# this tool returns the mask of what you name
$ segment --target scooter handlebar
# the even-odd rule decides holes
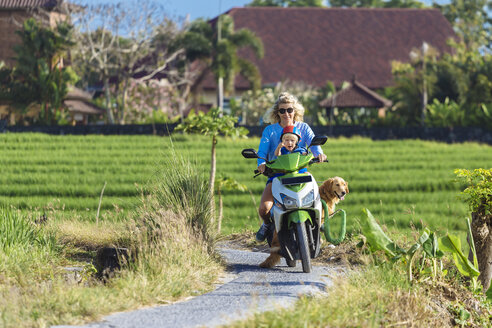
[[[315,163],[320,163],[319,159],[317,158],[313,158],[310,162],[310,164]],[[328,162],[330,161],[326,159],[322,162]]]

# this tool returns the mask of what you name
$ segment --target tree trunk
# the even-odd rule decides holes
[[[113,114],[111,108],[111,103],[109,85],[109,79],[108,77],[104,77],[104,87],[105,91],[106,103],[107,119],[109,124],[114,124],[114,119]]]
[[[480,275],[478,278],[482,284],[484,292],[486,292],[490,286],[492,275],[492,215],[485,215],[481,213],[473,212],[471,225],[477,256],[479,267]]]
[[[223,200],[221,194],[220,187],[217,192],[218,192],[219,204],[219,210],[218,217],[217,230],[220,235],[221,229],[221,225],[223,214]]]
[[[52,124],[49,113],[49,108],[46,102],[44,102],[42,106],[43,106],[44,113],[45,119],[45,124],[48,125],[52,125]]]
[[[126,114],[126,108],[128,89],[128,80],[126,80],[123,84],[123,90],[122,94],[120,119],[119,123],[121,124],[125,124]]]
[[[209,183],[210,204],[211,210],[211,217],[213,223],[215,216],[214,190],[214,186],[216,169],[216,147],[217,139],[215,135],[213,135],[212,139],[211,160],[210,178]]]
[[[182,92],[178,104],[179,102],[179,111],[181,122],[182,124],[184,121],[184,113],[186,109],[187,105],[187,101],[189,94],[191,90],[190,84],[187,84]]]

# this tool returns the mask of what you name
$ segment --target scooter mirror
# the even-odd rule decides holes
[[[242,154],[244,158],[257,158],[259,157],[255,150],[253,149],[243,149],[241,153]]]
[[[309,147],[314,146],[322,145],[325,144],[328,138],[327,136],[316,136],[312,139],[311,143]]]

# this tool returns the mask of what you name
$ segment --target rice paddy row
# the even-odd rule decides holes
[[[0,138],[0,206],[12,205],[25,209],[44,208],[54,203],[68,211],[74,211],[89,220],[94,218],[103,184],[107,182],[101,208],[108,211],[115,208],[131,211],[138,203],[142,187],[155,176],[156,163],[176,152],[189,158],[198,160],[204,173],[208,173],[210,158],[210,139],[202,136],[177,135],[172,137],[138,136],[54,136],[39,134],[2,134]],[[357,228],[356,224],[361,208],[367,207],[389,226],[409,228],[411,222],[418,225],[421,220],[433,228],[456,230],[464,227],[462,219],[468,215],[466,205],[456,198],[463,186],[454,182],[454,169],[459,168],[473,169],[478,167],[489,168],[492,162],[492,147],[475,143],[449,144],[413,140],[401,141],[374,141],[362,138],[340,139],[329,140],[323,148],[331,163],[314,165],[310,169],[319,183],[331,176],[341,176],[349,182],[350,193],[339,206],[347,211],[350,229]],[[266,178],[260,177],[252,179],[256,161],[241,158],[240,151],[244,148],[258,148],[259,138],[237,140],[219,139],[217,146],[217,174],[230,177],[247,186],[250,192],[224,191],[224,231],[228,233],[245,229],[255,229],[258,224],[256,209]]]

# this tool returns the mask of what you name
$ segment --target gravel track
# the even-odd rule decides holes
[[[254,252],[229,248],[226,243],[219,250],[230,266],[230,270],[224,279],[223,283],[213,291],[181,302],[108,315],[102,321],[78,327],[93,328],[124,328],[191,327],[215,327],[246,318],[256,312],[271,310],[279,307],[283,308],[293,305],[300,295],[325,293],[325,289],[332,284],[330,277],[340,273],[340,266],[313,266],[312,272],[308,274],[302,272],[300,261],[298,261],[297,266],[293,268],[288,267],[283,259],[280,265],[272,269],[262,269],[257,266],[266,258],[267,254],[260,252]],[[59,328],[67,328],[76,326],[55,326]]]

